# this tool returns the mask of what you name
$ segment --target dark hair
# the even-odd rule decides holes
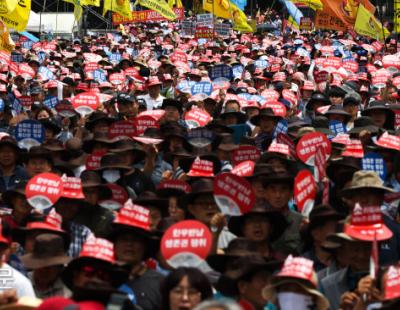
[[[33,118],[37,120],[37,118],[40,113],[40,112],[45,111],[49,114],[49,118],[54,117],[54,113],[46,106],[41,104],[42,105],[40,105],[33,109],[35,111],[31,111],[34,113],[34,117]]]
[[[169,297],[170,291],[176,287],[185,276],[188,276],[188,281],[190,285],[201,293],[201,301],[211,298],[213,294],[211,285],[207,277],[199,270],[195,268],[191,267],[180,267],[174,270],[165,278],[161,284],[162,306],[162,310],[170,310],[169,304]]]

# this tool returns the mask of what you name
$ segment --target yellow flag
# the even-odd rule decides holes
[[[76,21],[79,21],[81,19],[83,11],[82,6],[76,4],[74,7],[74,16]]]
[[[12,39],[6,26],[3,22],[0,21],[0,50],[5,52],[10,53],[14,50],[15,46],[15,44]]]
[[[395,0],[394,3],[394,20],[395,32],[400,33],[400,2],[398,2]]]
[[[319,0],[292,0],[292,2],[296,3],[300,3],[309,7],[314,10],[323,10],[323,5],[321,1]]]
[[[377,20],[373,14],[369,11],[361,4],[360,4],[358,9],[357,16],[355,24],[354,29],[358,34],[370,37],[379,40],[383,41],[384,37],[383,33],[385,32],[385,37],[389,36],[389,31],[385,28],[383,28],[382,24]]]
[[[168,4],[172,9],[175,5],[176,8],[180,8],[183,7],[182,1],[180,0],[168,0]]]
[[[130,1],[128,0],[105,0],[104,3],[103,12],[103,16],[109,10],[114,12],[129,19],[133,18],[132,17],[132,11],[130,5]]]
[[[74,16],[76,21],[79,21],[81,19],[83,11],[81,4],[81,1],[77,0],[63,0],[66,2],[70,3],[74,5]]]
[[[231,2],[230,1],[230,6],[229,10],[231,14],[231,19],[233,19],[234,27],[232,27],[236,30],[243,32],[254,32],[253,28],[249,25],[247,21],[247,17],[243,11],[239,9],[236,5]]]
[[[80,0],[80,5],[91,6],[99,7],[100,5],[100,0]]]
[[[253,32],[252,28],[247,21],[247,17],[243,11],[241,10],[234,4],[228,0],[217,0],[219,1],[211,0],[203,0],[203,6],[204,10],[213,13],[215,16],[227,19],[232,19],[234,24],[234,29],[243,32]]]
[[[18,2],[17,0],[0,0],[0,15],[5,15],[10,13],[14,11]]]
[[[14,10],[11,14],[5,14],[7,15],[0,14],[0,16],[4,23],[6,24],[7,28],[12,28],[18,31],[24,31],[28,22],[31,9],[31,0],[19,0]]]
[[[298,30],[299,30],[299,26],[298,24],[291,15],[290,15],[288,19],[287,26],[293,29]]]
[[[215,1],[213,0],[204,0],[203,3],[203,9],[206,11],[213,13],[215,16],[227,19],[232,19],[232,16],[230,12],[230,1],[228,0]]]
[[[173,20],[177,18],[174,12],[165,0],[137,0],[135,4],[138,4],[144,7],[146,7],[157,12],[164,17],[169,20]]]
[[[125,28],[123,24],[120,24],[119,26],[120,32],[121,30],[122,35],[126,35],[126,33]]]

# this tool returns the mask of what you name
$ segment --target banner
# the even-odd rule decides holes
[[[232,29],[230,24],[215,24],[214,26],[214,30],[216,34],[216,35],[223,36],[229,36]]]
[[[302,30],[311,31],[313,27],[313,23],[311,18],[309,17],[302,17],[300,20],[300,30]]]
[[[214,33],[213,28],[205,27],[196,27],[194,36],[195,36],[196,39],[211,39],[214,37]]]
[[[0,12],[0,16],[8,28],[12,28],[18,31],[24,31],[27,25],[29,19],[31,8],[31,0],[19,0],[13,12],[12,13],[2,14]]]
[[[214,21],[213,14],[212,14],[206,13],[208,14],[198,14],[196,17],[196,23],[197,27],[209,27],[213,25]]]
[[[367,10],[361,3],[358,9],[357,18],[355,24],[354,29],[358,34],[366,36],[382,41],[390,34],[375,17],[372,13]]]
[[[120,15],[130,19],[131,17],[132,19],[132,14],[129,0],[105,0],[104,3],[103,11],[103,15],[105,15],[108,10],[112,11],[119,14]]]
[[[164,17],[169,20],[173,20],[177,18],[174,12],[165,0],[137,0],[135,4],[138,4],[144,7],[146,7],[157,12]]]
[[[346,0],[342,1],[334,0],[335,1],[329,0],[321,0],[322,4],[323,4],[324,8],[329,7],[335,16],[339,18],[346,26],[353,26],[355,23],[359,6],[361,4],[370,12],[373,14],[375,13],[375,7],[367,0],[353,1],[355,0]]]
[[[316,11],[315,22],[315,28],[318,29],[334,30],[341,31],[346,31],[347,29],[346,25],[343,23],[341,19],[339,19],[329,7],[325,6],[323,10],[318,10]]]
[[[132,14],[130,18],[127,18],[118,14],[113,13],[112,18],[113,25],[115,25],[127,23],[140,23],[160,21],[166,21],[167,19],[154,10],[143,10],[141,11],[132,11],[131,14]],[[183,20],[184,18],[184,9],[182,8],[174,8],[173,11],[174,12],[176,16],[176,20]]]

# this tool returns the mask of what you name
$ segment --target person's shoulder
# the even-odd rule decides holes
[[[9,274],[10,277],[12,277],[15,284],[15,285],[19,286],[20,285],[27,285],[27,284],[31,285],[31,283],[29,279],[19,271],[6,263],[4,263],[0,269],[1,270],[3,270],[4,274]]]
[[[150,97],[150,95],[148,94],[143,95],[137,96],[138,99],[148,100]]]
[[[395,234],[400,234],[400,225],[398,225],[398,223],[387,215],[385,214],[383,214],[383,219],[385,224],[391,231],[397,233]]]
[[[86,226],[82,224],[75,221],[71,221],[70,223],[70,227],[72,231],[73,230],[81,232],[82,235],[86,235],[91,233],[91,230]]]
[[[333,284],[335,285],[339,282],[344,278],[347,271],[347,268],[343,268],[329,275],[326,275],[321,281],[321,285],[324,287],[329,286]]]
[[[153,269],[147,269],[147,270],[143,275],[142,277],[147,279],[162,280],[165,276],[159,272]]]
[[[290,219],[299,220],[303,220],[304,218],[304,216],[300,213],[294,210],[289,210],[288,216]]]

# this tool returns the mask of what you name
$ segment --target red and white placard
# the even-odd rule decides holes
[[[151,128],[159,128],[159,124],[156,119],[151,116],[147,115],[139,115],[138,117],[134,119],[134,123],[136,128],[136,135],[142,135],[145,131],[146,129]]]
[[[286,108],[283,103],[276,101],[267,101],[261,108],[261,109],[266,108],[271,108],[275,116],[285,117],[287,112]]]
[[[209,123],[212,119],[212,118],[205,110],[194,108],[193,108],[185,114],[185,120],[188,126],[192,129],[192,128],[203,127]]]
[[[299,141],[296,147],[296,152],[299,159],[303,162],[309,165],[314,165],[315,154],[318,146],[320,145],[324,148],[326,159],[328,159],[331,153],[331,144],[326,135],[322,133],[318,132],[312,132],[304,135]]]
[[[255,163],[254,161],[246,160],[248,161],[244,161],[233,167],[233,168],[231,171],[231,173],[241,177],[247,177],[252,176],[254,172]]]
[[[123,206],[119,211],[116,216],[114,223],[117,224],[125,225],[142,229],[149,231],[151,225],[150,210],[139,205],[134,204],[131,199],[128,199]]]
[[[191,192],[191,187],[187,182],[180,180],[174,180],[170,179],[172,180],[168,180],[161,182],[157,188],[158,190],[163,189],[170,189],[182,191],[182,192],[187,193]]]
[[[240,145],[238,149],[233,152],[232,157],[232,162],[234,165],[238,165],[240,163],[244,161],[256,161],[260,158],[261,154],[260,150],[255,146],[249,145]]]
[[[156,120],[159,121],[165,114],[165,110],[159,109],[155,109],[157,110],[150,110],[141,112],[138,116],[150,116]]]
[[[90,114],[96,110],[99,107],[100,103],[100,99],[98,95],[96,93],[92,92],[83,92],[85,93],[81,93],[74,97],[71,101],[74,108],[76,112],[77,112],[83,117]]]
[[[342,153],[342,156],[347,157],[363,158],[364,157],[364,153],[363,146],[360,140],[354,139],[350,139],[346,144],[345,149]]]
[[[82,182],[80,178],[74,177],[68,177],[65,175],[62,176],[63,187],[62,194],[61,196],[65,198],[74,199],[84,199],[85,197],[82,190]]]
[[[268,152],[270,152],[282,154],[286,156],[290,156],[290,152],[288,144],[278,143],[275,141],[273,141],[270,145],[267,151]]]
[[[212,235],[208,227],[199,221],[190,220],[186,220],[173,225],[164,233],[161,242],[161,252],[164,258],[170,266],[174,268],[183,267],[197,267],[202,264],[210,252],[212,245]]]
[[[396,299],[400,297],[400,266],[390,266],[387,271],[384,283],[384,287],[385,289],[384,293],[384,298],[385,300],[389,300]]]
[[[137,135],[136,134],[136,130],[135,123],[132,121],[117,121],[119,122],[115,122],[110,126],[109,131],[109,138],[112,139],[117,139],[132,138]]]
[[[277,91],[269,89],[265,89],[261,94],[261,96],[268,100],[275,101],[277,101],[279,99],[280,95]]]
[[[390,135],[390,134],[386,132],[384,133],[383,133],[375,143],[375,144],[384,148],[394,149],[395,150],[400,151],[400,137],[394,135]]]
[[[90,153],[86,159],[85,166],[87,170],[94,170],[100,168],[100,165],[101,159],[106,153],[106,151],[96,151],[91,154]]]
[[[305,280],[310,281],[316,285],[316,277],[314,276],[313,261],[306,258],[300,257],[294,257],[290,254],[286,259],[283,266],[281,270],[277,275],[278,276],[286,277],[297,278]]]
[[[31,206],[40,211],[44,210],[54,205],[58,200],[61,196],[63,188],[63,183],[61,177],[53,173],[41,173],[31,178],[27,184],[25,189],[26,195],[27,200]]]
[[[212,161],[204,160],[197,157],[193,162],[191,166],[191,168],[187,175],[193,177],[213,177],[214,175],[214,165]]]
[[[311,211],[313,207],[317,191],[316,183],[312,174],[309,170],[303,169],[296,175],[294,185],[294,195],[297,207],[300,212],[306,216],[308,216]]]
[[[255,196],[250,182],[242,177],[235,175],[231,173],[224,173],[217,176],[214,180],[214,197],[216,202],[220,209],[223,214],[233,216],[238,216],[249,212],[252,208],[255,202]]]

